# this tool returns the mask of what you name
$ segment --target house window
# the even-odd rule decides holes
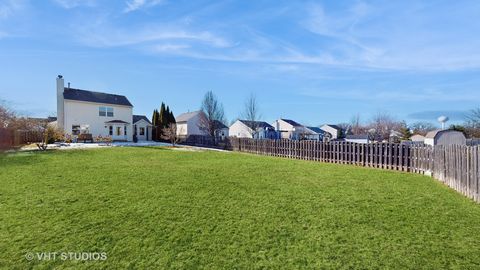
[[[122,132],[121,134],[121,127],[116,127],[116,134],[117,136],[121,136]]]
[[[81,131],[80,125],[72,125],[72,135],[79,135],[80,133],[80,129]]]
[[[124,135],[127,136],[127,128],[125,125],[124,130]]]
[[[145,134],[145,128],[144,127],[140,127],[139,130],[139,134],[142,136],[146,135]]]
[[[103,116],[103,117],[107,116],[108,117],[112,117],[114,116],[113,107],[99,107],[99,116]]]
[[[113,126],[109,126],[109,135],[112,136],[113,134]]]

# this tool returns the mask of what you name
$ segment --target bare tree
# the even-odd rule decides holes
[[[425,136],[428,132],[433,130],[437,129],[435,125],[429,122],[415,122],[409,126],[410,130],[412,130],[412,134],[417,134]]]
[[[350,132],[354,135],[358,135],[367,133],[367,128],[363,126],[362,127],[360,116],[360,114],[357,114],[353,116],[352,117],[349,124],[350,126]]]
[[[214,95],[212,91],[208,91],[205,95],[202,102],[201,106],[201,110],[203,114],[200,119],[199,128],[204,131],[214,138],[217,127],[216,121],[220,122],[225,123],[225,116],[223,106],[218,100],[216,96]]]
[[[172,123],[163,129],[162,138],[162,139],[169,140],[172,144],[174,146],[179,142],[180,138],[177,134],[177,125]]]
[[[5,101],[1,100],[0,101],[0,127],[2,128],[6,128],[12,125],[12,123],[16,117],[15,113],[7,106]]]
[[[248,120],[247,125],[252,131],[252,138],[255,138],[255,136],[259,127],[259,121],[261,117],[258,104],[257,99],[254,93],[251,93],[250,95],[245,102],[244,106],[244,113],[243,111],[242,116],[247,122]]]
[[[470,111],[470,113],[466,115],[465,132],[469,138],[480,138],[480,108],[478,108]]]
[[[383,140],[389,140],[391,132],[394,131],[398,131],[403,127],[402,122],[398,121],[393,117],[389,114],[384,112],[379,112],[373,117],[371,122],[369,126],[369,130],[374,130],[374,136],[379,138]]]

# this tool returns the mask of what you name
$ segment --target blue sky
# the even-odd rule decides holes
[[[480,105],[480,1],[206,1],[138,0],[118,1],[96,0],[0,0],[0,97],[18,110],[33,116],[45,116],[55,112],[55,77],[61,73],[73,87],[126,95],[134,105],[134,113],[149,115],[164,100],[177,114],[198,109],[204,92],[212,90],[223,103],[229,120],[240,116],[245,98],[252,92],[257,95],[264,120],[271,121],[279,117],[290,118],[308,125],[347,122],[354,114],[360,114],[362,120],[367,121],[377,112],[387,112],[410,123],[419,120],[435,121],[437,115],[446,114],[458,122],[465,112]]]

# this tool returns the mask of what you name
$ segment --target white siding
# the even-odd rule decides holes
[[[72,134],[72,125],[89,125],[89,132],[95,137],[100,135],[103,136],[109,136],[108,124],[104,123],[112,120],[119,120],[127,122],[129,124],[119,124],[123,129],[126,125],[127,131],[127,135],[124,140],[132,141],[133,137],[132,120],[132,107],[118,105],[95,103],[70,100],[64,100],[64,119],[65,125],[64,129],[66,134]],[[114,113],[114,117],[109,117],[99,116],[99,106],[109,107],[113,107]]]
[[[251,129],[240,121],[238,119],[235,123],[230,126],[229,131],[229,136],[233,137],[244,138],[252,138],[252,136]]]

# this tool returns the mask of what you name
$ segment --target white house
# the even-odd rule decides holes
[[[309,139],[311,135],[312,137],[316,138],[318,134],[310,129],[292,120],[288,119],[277,119],[272,125],[279,134],[280,138],[285,139],[300,140],[305,139]]]
[[[277,135],[275,131],[274,127],[265,122],[260,121],[237,120],[230,126],[229,130],[229,134],[231,137],[244,138],[269,139],[277,139]],[[254,133],[254,128],[256,130]]]
[[[428,145],[455,145],[453,144],[460,145],[466,145],[466,139],[465,135],[461,132],[453,130],[435,130],[427,133],[424,143]]]
[[[133,115],[133,119],[132,121],[134,133],[137,137],[138,142],[139,141],[147,141],[152,139],[152,129],[153,125],[147,117],[143,115]]]
[[[57,87],[57,126],[67,134],[76,136],[82,133],[91,134],[93,138],[99,136],[106,137],[110,137],[114,140],[121,141],[132,141],[134,132],[132,123],[134,119],[132,111],[134,107],[125,96],[72,88],[69,86],[65,88],[63,76],[59,75],[56,80]]]
[[[201,121],[205,116],[202,111],[195,111],[191,112],[183,113],[177,116],[176,118],[177,136],[203,135],[208,135],[208,132],[201,128]]]
[[[342,129],[338,126],[336,125],[326,124],[320,127],[320,128],[327,133],[328,133],[328,137],[333,140],[338,139],[342,136]]]

